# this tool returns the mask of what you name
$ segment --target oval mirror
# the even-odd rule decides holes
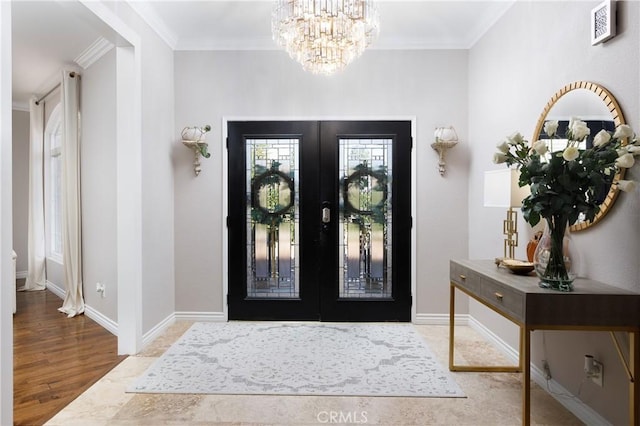
[[[586,122],[591,131],[582,148],[592,148],[593,138],[602,128],[613,132],[617,126],[625,123],[621,109],[612,94],[603,87],[595,83],[583,81],[579,81],[567,85],[554,94],[544,108],[537,123],[532,141],[547,139],[543,129],[545,122],[549,120],[558,120],[559,124],[557,134],[564,135],[570,119],[576,117]],[[579,231],[594,225],[601,220],[612,207],[619,191],[616,185],[611,185],[610,187],[602,188],[600,198],[600,210],[592,222],[579,219],[570,227],[571,231]],[[564,148],[562,139],[554,139],[550,150],[556,151]],[[623,178],[625,169],[621,169],[614,178],[614,183]]]

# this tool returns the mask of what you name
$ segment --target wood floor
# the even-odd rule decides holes
[[[14,425],[42,425],[119,363],[127,356],[117,356],[117,338],[85,315],[69,318],[56,310],[62,305],[62,300],[48,290],[32,292],[17,292],[17,312],[14,316]]]

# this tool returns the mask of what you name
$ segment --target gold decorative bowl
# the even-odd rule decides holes
[[[533,262],[524,261],[513,259],[503,259],[500,264],[505,267],[515,274],[521,275],[525,275],[530,273],[534,268]]]

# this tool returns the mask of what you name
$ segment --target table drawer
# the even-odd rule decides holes
[[[474,281],[473,275],[477,275],[473,271],[469,271],[468,268],[456,263],[450,262],[450,281],[454,282],[459,285],[464,286],[468,282]]]
[[[455,262],[450,262],[450,281],[480,301],[496,309],[497,311],[520,321],[524,318],[524,304],[525,297],[523,293],[518,291],[491,278],[484,274],[469,268],[463,264]]]
[[[483,301],[487,304],[495,308],[499,311],[507,314],[515,319],[520,320],[524,319],[524,294],[516,291],[509,287],[500,284],[492,280],[484,278],[480,278],[479,288],[476,294]]]

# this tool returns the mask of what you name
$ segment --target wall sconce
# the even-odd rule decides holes
[[[504,259],[513,259],[515,255],[515,248],[518,244],[517,213],[513,208],[521,208],[523,199],[530,194],[530,186],[520,187],[518,183],[520,174],[518,169],[505,168],[505,169],[489,171],[484,172],[484,207],[500,207],[508,209],[506,218],[503,222],[504,246]]]
[[[448,127],[439,127],[435,129],[434,138],[435,136],[435,142],[431,144],[431,147],[438,152],[439,158],[438,168],[441,176],[444,176],[446,167],[445,156],[447,150],[455,146],[458,142],[458,136],[452,125]]]
[[[206,137],[206,133],[212,129],[208,124],[203,127],[186,127],[181,131],[182,143],[193,151],[195,156],[194,163],[194,172],[197,177],[201,171],[200,157],[209,158],[210,154],[208,151],[208,143],[205,141]]]

